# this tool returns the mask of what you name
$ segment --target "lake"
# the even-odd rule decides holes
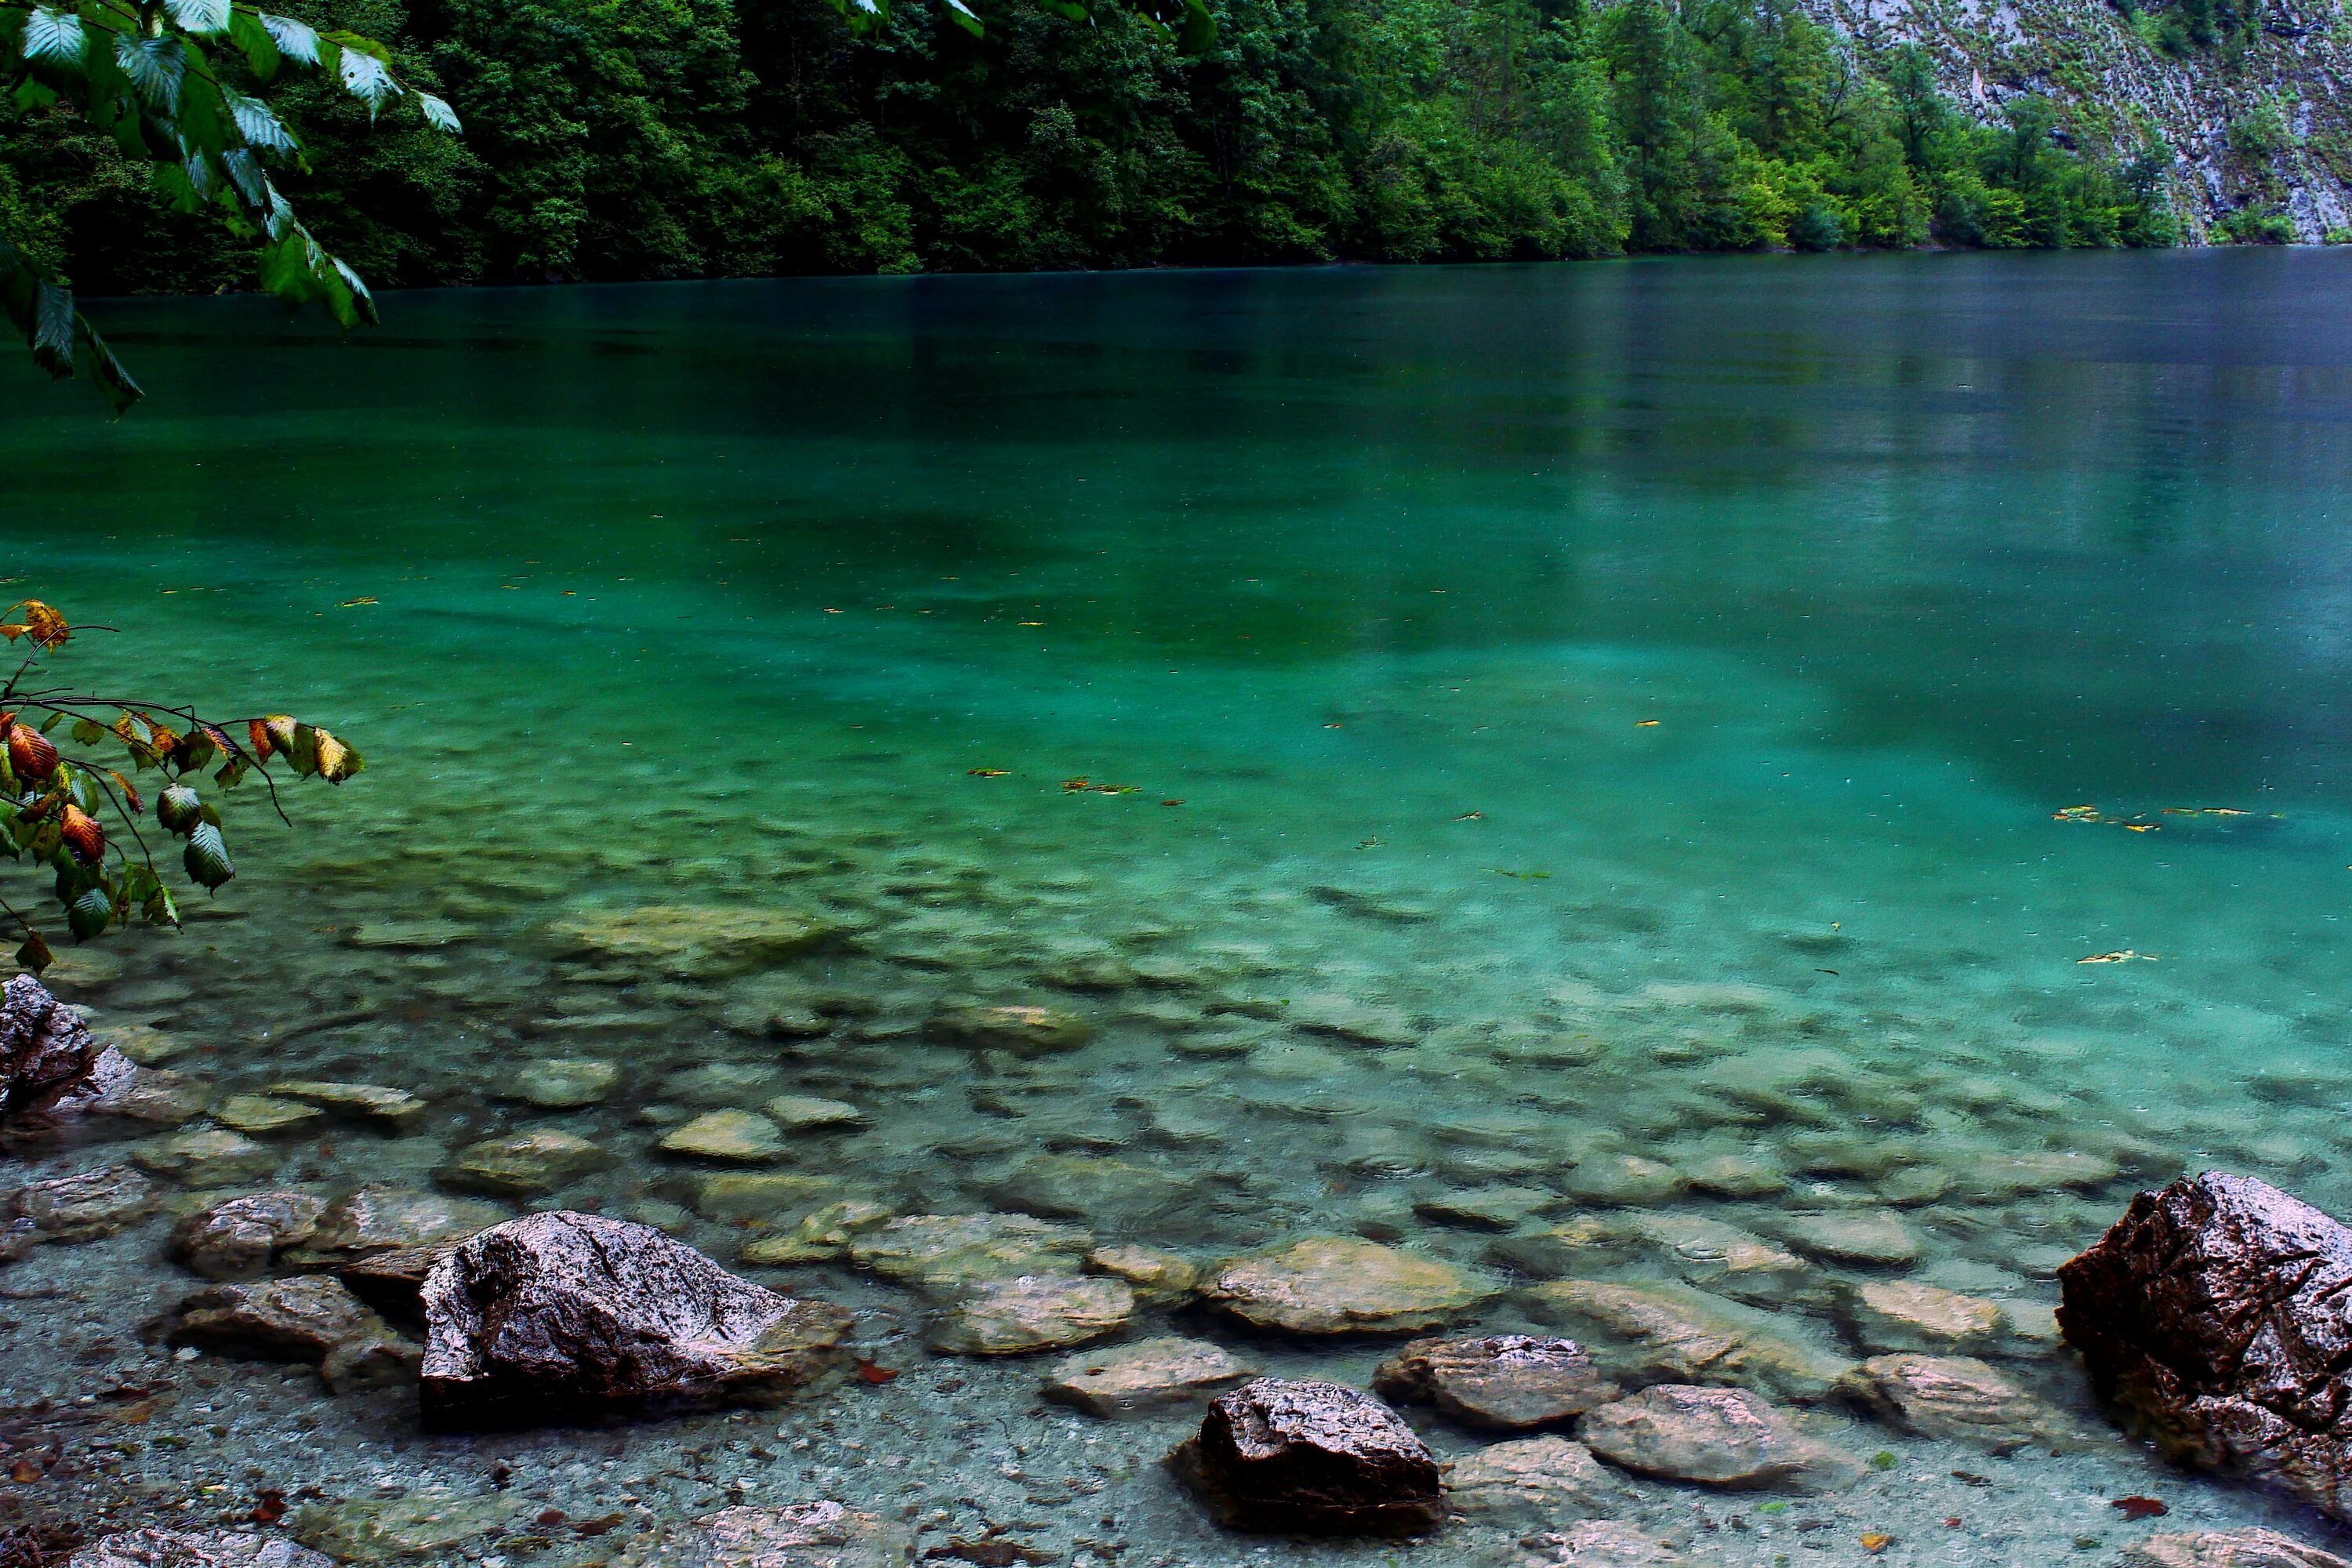
[[[340,338],[251,300],[110,305],[99,322],[152,395],[118,424],[86,389],[17,373],[0,390],[11,588],[121,633],[89,633],[58,656],[90,688],[294,713],[362,748],[356,782],[292,789],[277,826],[250,786],[222,802],[240,875],[178,932],[112,937],[65,953],[55,983],[220,1094],[360,1079],[415,1091],[429,1111],[390,1127],[247,1114],[283,1183],[482,1186],[475,1142],[534,1130],[601,1151],[510,1204],[593,1208],[667,1229],[734,1267],[859,1312],[859,1354],[903,1374],[758,1415],[582,1434],[419,1436],[394,1390],[328,1399],[308,1373],[205,1358],[110,1474],[94,1458],[68,1486],[130,1516],[250,1509],[255,1486],[317,1482],[321,1506],[440,1483],[480,1502],[492,1459],[513,1468],[510,1502],[671,1521],[726,1503],[830,1497],[904,1518],[927,1546],[1003,1530],[1061,1563],[1377,1562],[1392,1548],[1273,1545],[1218,1533],[1156,1463],[1184,1412],[1111,1423],[1034,1403],[1039,1361],[932,1356],[927,1302],[860,1264],[861,1215],[1020,1213],[1203,1264],[1298,1236],[1398,1245],[1508,1290],[1463,1322],[1559,1328],[1524,1288],[1569,1274],[1698,1287],[1766,1315],[1807,1354],[1880,1349],[1856,1291],[1906,1277],[1999,1306],[2002,1328],[1973,1346],[2091,1436],[2000,1457],[1906,1434],[1827,1401],[1818,1431],[1878,1459],[1858,1485],[1758,1512],[1758,1499],[1642,1482],[1620,1515],[1724,1565],[1857,1562],[2045,1564],[2111,1551],[2148,1528],[2309,1520],[2115,1442],[2052,1339],[2053,1273],[2145,1187],[2209,1166],[2257,1175],[2352,1215],[2343,921],[2352,886],[2352,259],[2329,251],[1664,259],[1573,266],[781,281],[390,296],[382,329]],[[5,1303],[38,1363],[0,1369],[0,1405],[150,1375],[139,1321],[191,1287],[159,1254],[160,1219],[79,1247],[46,1247],[0,1279],[69,1295]],[[1360,1383],[1392,1344],[1238,1332],[1196,1310],[1146,1305],[1134,1332],[1219,1339],[1257,1365]],[[443,1560],[627,1561],[610,1533],[491,1525]],[[1526,1525],[1478,1517],[1414,1552],[1442,1563],[1549,1561]],[[780,1111],[780,1148],[659,1146],[711,1111]],[[138,1146],[28,1152],[7,1185]],[[2154,1491],[2165,1526],[2126,1524],[2109,1500]],[[1759,1243],[1777,1261],[1743,1285],[1725,1248]],[[1449,1458],[1483,1440],[1415,1417]]]

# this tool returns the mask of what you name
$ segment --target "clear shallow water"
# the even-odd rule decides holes
[[[1030,1207],[1206,1259],[1298,1231],[1360,1230],[1477,1264],[1510,1237],[1427,1216],[1469,1190],[1534,1185],[1579,1208],[1683,1209],[1769,1233],[1795,1210],[1903,1207],[1926,1279],[2032,1310],[2134,1189],[2209,1163],[2254,1173],[2348,1213],[2342,912],[2352,878],[2352,558],[2341,542],[2352,315],[2334,254],[1769,259],[1547,268],[784,283],[407,297],[350,343],[242,300],[119,306],[110,332],[155,395],[131,421],[103,425],[78,392],[11,383],[0,426],[15,591],[137,631],[76,654],[117,684],[169,659],[200,695],[318,718],[367,751],[370,773],[332,799],[304,790],[291,834],[232,813],[242,877],[187,934],[97,946],[59,989],[197,1043],[181,1065],[236,1089],[299,1072],[391,1081],[436,1096],[422,1135],[290,1142],[288,1178],[425,1177],[444,1150],[503,1127],[562,1126],[620,1157],[555,1200],[659,1215],[724,1260],[741,1238],[690,1208],[694,1172],[649,1152],[665,1119],[715,1097],[676,1074],[717,1061],[771,1071],[744,1104],[784,1089],[856,1100],[874,1123],[793,1157],[906,1213]],[[2102,1500],[2148,1487],[2230,1520],[2260,1507],[2105,1447],[1956,1504],[1933,1449],[1857,1427],[1927,1479],[1856,1495],[1816,1541],[1917,1515],[1885,1561],[2027,1563],[2121,1539]],[[583,912],[649,903],[758,904],[824,915],[843,940],[759,984],[597,973],[550,932]],[[974,1410],[1042,1443],[1102,1436],[1027,1411],[1025,1369],[938,1363],[969,1387],[876,1394],[840,1419],[890,1421],[949,1498]],[[434,1475],[474,1450],[410,1436],[394,1410],[229,1380],[256,1406],[223,1452],[281,1438],[296,1413]],[[1086,1050],[1024,1067],[928,1040],[923,1020],[962,999],[1066,1006],[1097,1026]],[[541,1116],[488,1094],[519,1057],[615,1058],[628,1087],[604,1108]],[[16,1273],[175,1295],[184,1285],[137,1238],[43,1252]],[[1784,1174],[1784,1191],[1745,1198],[1612,1185],[1622,1156],[1666,1164],[1668,1187],[1727,1154]],[[1138,1460],[1132,1551],[1233,1554]],[[880,1344],[920,1323],[907,1300],[840,1267],[774,1276],[860,1303]],[[747,1003],[781,995],[837,1021],[827,1037],[782,1043],[741,1024]],[[2000,1160],[2057,1152],[2108,1172],[2062,1189]],[[447,921],[457,940],[418,951],[374,945],[386,921]],[[1290,1368],[1362,1376],[1361,1350],[1264,1352]],[[1781,1315],[1825,1347],[1856,1348],[1818,1299]],[[2014,1366],[2065,1402],[2066,1365],[2017,1346]],[[1728,1563],[1772,1562],[1774,1547],[1699,1531]],[[1678,1530],[1716,1501],[1662,1492],[1651,1506]],[[1466,1531],[1421,1552],[1468,1560],[1506,1547]],[[2084,803],[2155,831],[2052,817]],[[706,1444],[692,1422],[633,1441]]]

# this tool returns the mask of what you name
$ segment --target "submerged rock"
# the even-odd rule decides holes
[[[767,1116],[789,1131],[827,1131],[850,1130],[867,1124],[871,1118],[856,1105],[841,1100],[787,1094],[770,1099],[761,1108]]]
[[[607,1059],[577,1057],[541,1058],[524,1063],[512,1079],[494,1090],[501,1098],[551,1110],[576,1109],[604,1103],[617,1089],[622,1073],[617,1064]]]
[[[323,1120],[325,1113],[319,1108],[295,1100],[268,1095],[237,1094],[226,1097],[213,1110],[214,1118],[235,1131],[257,1137],[297,1131]]]
[[[1622,1501],[1626,1488],[1617,1477],[1599,1463],[1586,1446],[1554,1435],[1493,1444],[1453,1463],[1447,1477],[1447,1500],[1454,1509],[1486,1522],[1523,1525],[1608,1512]]]
[[[1594,1454],[1636,1474],[1734,1489],[1781,1488],[1810,1491],[1833,1490],[1859,1480],[1864,1468],[1854,1458],[1803,1434],[1786,1415],[1745,1389],[1662,1384],[1587,1414],[1579,1431]]]
[[[1375,1371],[1374,1392],[1395,1402],[1430,1404],[1444,1415],[1470,1426],[1507,1430],[1533,1428],[1562,1422],[1619,1397],[1622,1391],[1597,1370],[1590,1354],[1572,1340],[1516,1334],[1461,1340],[1423,1339],[1412,1342]]]
[[[1047,1274],[977,1281],[943,1313],[929,1340],[932,1349],[949,1353],[973,1355],[1021,1354],[1082,1344],[1117,1331],[1132,1317],[1136,1304],[1133,1290],[1122,1280],[1104,1277]]]
[[[776,1508],[733,1507],[695,1521],[691,1538],[685,1543],[679,1568],[902,1568],[914,1556],[911,1538],[899,1527],[874,1514],[852,1510],[830,1500]]]
[[[1784,1218],[1773,1228],[1798,1250],[1834,1262],[1878,1267],[1906,1267],[1916,1261],[1920,1252],[1920,1239],[1911,1226],[1891,1211],[1856,1210],[1793,1215]]]
[[[1826,1394],[1852,1365],[1848,1361],[1784,1334],[1771,1315],[1684,1288],[1573,1279],[1539,1284],[1528,1293],[1536,1315],[1569,1329],[1610,1369],[1632,1379],[1738,1384],[1778,1397],[1809,1400]]]
[[[658,1147],[665,1152],[708,1160],[749,1163],[766,1163],[782,1157],[788,1148],[775,1123],[764,1116],[746,1110],[730,1109],[710,1111],[691,1120],[660,1139]]]
[[[406,1130],[429,1111],[427,1100],[405,1089],[369,1084],[318,1080],[289,1080],[269,1084],[267,1093],[318,1107],[328,1113],[376,1122],[394,1130]]]
[[[78,1242],[112,1235],[152,1214],[159,1205],[154,1184],[138,1171],[124,1165],[111,1165],[69,1176],[33,1183],[8,1196],[0,1212],[38,1241]]]
[[[400,1382],[415,1372],[421,1352],[333,1278],[304,1275],[246,1284],[223,1284],[198,1292],[184,1300],[166,1327],[166,1342],[244,1359],[292,1362],[316,1366],[329,1387],[336,1392]]]
[[[278,1255],[311,1238],[325,1207],[321,1198],[293,1189],[245,1194],[184,1216],[174,1227],[169,1245],[169,1254],[192,1271],[208,1279],[224,1280],[255,1277],[265,1272]]]
[[[2130,1426],[2175,1460],[2244,1476],[2299,1497],[2340,1521],[2352,1514],[2352,1319],[2344,1303],[2352,1283],[2352,1229],[2258,1180],[2210,1172],[2139,1195],[2097,1245],[2061,1267],[2060,1323],[2101,1394]]]
[[[2032,1444],[2074,1441],[2071,1426],[2060,1413],[1988,1364],[1970,1358],[1895,1353],[1861,1362],[1840,1385],[1843,1392],[1873,1407],[1898,1428],[1932,1438],[1974,1442],[2003,1454]]]
[[[1610,1520],[1583,1520],[1569,1525],[1564,1531],[1545,1535],[1541,1541],[1558,1552],[1553,1560],[1563,1568],[1701,1568],[1676,1552],[1667,1542],[1650,1536],[1635,1526]]]
[[[571,1133],[548,1129],[483,1140],[462,1150],[436,1173],[444,1186],[499,1196],[523,1198],[544,1195],[612,1163],[610,1154],[593,1142]]]
[[[2199,1531],[2152,1535],[2126,1548],[2123,1561],[2136,1568],[2352,1568],[2346,1559],[2266,1529],[2253,1528],[2230,1531]]]
[[[959,1005],[943,1009],[929,1019],[924,1031],[935,1039],[981,1049],[1000,1049],[1023,1057],[1077,1050],[1092,1038],[1092,1026],[1084,1018],[1061,1009],[1033,1005]]]
[[[427,1486],[391,1499],[359,1499],[323,1502],[298,1510],[288,1523],[299,1539],[341,1562],[363,1563],[421,1559],[446,1564],[452,1561],[449,1549],[509,1526],[526,1505],[523,1500],[495,1494],[463,1494],[443,1487]]]
[[[1223,1390],[1255,1375],[1255,1369],[1221,1347],[1205,1342],[1167,1336],[1075,1354],[1055,1363],[1046,1374],[1040,1388],[1045,1398],[1100,1416],[1113,1417],[1181,1403]]]
[[[1202,1298],[1252,1326],[1304,1334],[1378,1333],[1425,1331],[1438,1327],[1497,1294],[1498,1284],[1491,1279],[1433,1258],[1354,1237],[1327,1237],[1307,1238],[1220,1265],[1200,1289]]]
[[[1358,1390],[1326,1382],[1260,1379],[1213,1400],[1200,1432],[1171,1455],[1171,1468],[1233,1529],[1297,1534],[1408,1536],[1434,1532],[1447,1517],[1439,1468],[1429,1449],[1388,1406]]]
[[[851,1243],[851,1259],[879,1275],[931,1293],[952,1294],[981,1280],[1012,1278],[1026,1273],[1073,1273],[1094,1241],[1090,1233],[1022,1215],[987,1214],[962,1215],[911,1215],[893,1220]]]
[[[2009,1329],[2008,1316],[2000,1302],[1969,1296],[1918,1280],[1866,1281],[1845,1302],[1844,1314],[1863,1345],[1874,1352],[1918,1350],[1969,1351],[1988,1348],[2000,1342]]]
[[[492,1204],[386,1184],[365,1184],[337,1200],[323,1211],[311,1242],[297,1261],[345,1260],[376,1253],[461,1238],[509,1217],[508,1210]]]
[[[136,1150],[131,1158],[142,1169],[192,1187],[228,1186],[263,1179],[274,1173],[281,1163],[281,1153],[226,1128],[207,1128],[180,1132],[156,1140]]]
[[[599,1415],[777,1404],[831,1367],[851,1318],[829,1303],[791,1299],[730,1274],[704,1256],[646,1226],[556,1210],[508,1222],[467,1239],[432,1269],[422,1293],[428,1339],[421,1384],[426,1423],[442,1428],[540,1423]]]
[[[79,1550],[66,1562],[65,1568],[333,1568],[332,1558],[279,1537],[224,1531],[184,1531],[143,1530],[110,1535]]]
[[[1190,1299],[1198,1285],[1199,1271],[1192,1262],[1175,1255],[1132,1244],[1097,1247],[1085,1255],[1086,1271],[1125,1279],[1135,1290],[1139,1300],[1152,1304],[1171,1305]]]
[[[585,914],[551,928],[558,945],[570,952],[590,955],[616,969],[687,978],[727,978],[761,970],[818,945],[834,934],[831,926],[811,916],[749,907],[656,905]]]

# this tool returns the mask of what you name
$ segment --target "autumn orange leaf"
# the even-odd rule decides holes
[[[60,825],[63,840],[78,860],[86,865],[98,863],[103,857],[106,846],[106,837],[103,826],[76,805],[68,804]]]
[[[991,778],[1007,776],[1009,770],[998,768],[973,768],[967,771],[967,776]]]
[[[143,811],[143,802],[140,793],[132,783],[127,779],[116,770],[108,769],[108,775],[124,794],[129,810],[134,814]]]
[[[861,1381],[873,1385],[885,1385],[896,1380],[900,1374],[898,1371],[883,1367],[871,1360],[861,1358],[856,1362],[856,1373]]]
[[[25,600],[10,607],[11,611],[23,610],[26,618],[21,622],[0,625],[0,634],[13,643],[21,637],[30,640],[37,647],[46,650],[60,645],[70,638],[71,626],[57,610],[39,600]]]
[[[6,747],[11,766],[20,778],[34,781],[47,780],[56,773],[58,754],[54,745],[37,731],[21,722],[11,722],[7,731]]]
[[[1860,1544],[1865,1552],[1874,1555],[1883,1553],[1893,1543],[1894,1538],[1885,1533],[1868,1532],[1860,1536]]]

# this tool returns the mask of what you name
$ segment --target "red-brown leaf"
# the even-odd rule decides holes
[[[2168,1506],[2159,1500],[2148,1496],[2135,1495],[2111,1500],[2111,1506],[2121,1511],[2126,1520],[2137,1521],[2163,1516],[2168,1513]]]
[[[106,836],[103,826],[78,805],[69,803],[66,805],[61,826],[62,839],[77,859],[86,865],[97,864],[103,857],[106,847]]]

